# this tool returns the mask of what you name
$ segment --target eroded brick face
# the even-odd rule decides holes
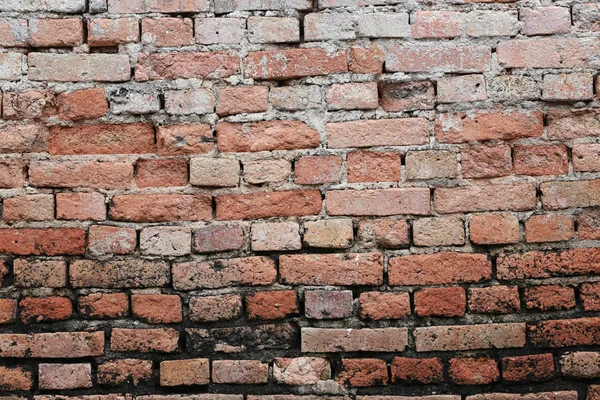
[[[377,0],[0,0],[0,400],[600,400],[600,97],[600,6],[595,1],[530,2],[507,0],[425,1]]]

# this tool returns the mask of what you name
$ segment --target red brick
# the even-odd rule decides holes
[[[104,82],[121,82],[128,81],[131,76],[131,70],[128,54],[102,54],[98,53],[88,54],[78,53],[80,54],[28,53],[28,79],[35,81],[82,82],[89,82],[93,81]]]
[[[408,332],[407,328],[385,328],[363,329],[346,329],[340,328],[336,329],[320,328],[302,328],[301,337],[301,351],[304,353],[312,353],[365,352],[401,352],[408,346]]]
[[[88,45],[91,47],[114,46],[121,44],[135,42],[139,41],[139,21],[135,18],[93,18],[88,20],[87,38]]]
[[[436,73],[440,72],[449,73],[483,72],[491,60],[491,51],[489,47],[481,45],[436,45],[400,45],[388,47],[388,52],[386,53],[385,64],[386,71],[393,72],[425,72]]]
[[[392,257],[389,262],[388,272],[389,284],[393,286],[403,285],[419,285],[463,283],[478,282],[490,279],[492,271],[492,266],[486,255],[480,254],[453,253],[448,252],[425,255],[414,255],[398,257]]]
[[[582,275],[598,273],[600,270],[600,249],[592,248],[579,248],[557,252],[553,252],[531,251],[523,253],[507,254],[502,253],[498,256],[497,263],[497,275],[499,279],[505,280],[514,279],[547,278],[557,276],[563,276]]]
[[[533,382],[549,380],[554,376],[554,362],[552,354],[541,354],[537,355],[532,355],[509,357],[502,358],[502,376],[503,380],[511,382]]]
[[[543,122],[543,114],[539,112],[523,112],[515,111],[509,112],[482,111],[474,113],[459,112],[455,113],[444,113],[437,116],[435,126],[435,139],[442,143],[463,143],[476,141],[497,140],[512,140],[530,137],[538,137],[542,135],[544,127]]]
[[[330,54],[326,50],[318,48],[297,48],[299,49],[259,51],[250,52],[244,60],[244,75],[246,78],[261,79],[293,79],[308,76],[327,75],[347,72],[348,68],[345,52],[334,53]]]
[[[191,321],[198,322],[210,322],[235,319],[241,314],[242,308],[242,303],[240,295],[236,294],[224,294],[226,295],[206,296],[195,296],[190,298],[189,303],[189,317]]]
[[[25,184],[24,166],[22,160],[2,160],[0,163],[0,188],[16,188],[21,187]]]
[[[371,45],[369,48],[353,47],[350,48],[350,58],[348,62],[349,71],[356,73],[373,74],[378,74],[382,72],[385,58],[384,51],[379,47],[375,45]]]
[[[50,154],[123,154],[154,153],[154,130],[150,124],[142,123],[135,123],[131,124],[91,125],[72,127],[52,127],[50,133],[49,148]]]
[[[152,360],[126,359],[119,359],[117,360],[110,360],[98,365],[97,370],[97,382],[102,385],[117,385],[130,384],[137,385],[141,382],[147,382],[152,380]]]
[[[214,147],[214,139],[210,125],[204,124],[189,124],[185,125],[173,125],[159,126],[157,129],[157,152],[159,155],[202,154],[209,153]]]
[[[20,229],[0,229],[0,254],[29,255],[81,255],[85,253],[85,230],[74,228],[24,228]]]
[[[0,144],[0,153],[20,153],[43,152],[47,152],[48,129],[42,126],[30,124],[19,125],[11,124],[6,124],[0,128],[0,139],[2,140]]]
[[[320,213],[322,206],[321,193],[317,190],[294,190],[290,191],[270,192],[260,192],[249,194],[240,194],[222,195],[216,196],[217,220],[256,219],[271,217],[282,217],[291,216],[314,215]]]
[[[582,318],[578,319],[550,320],[541,321],[529,326],[529,339],[533,346],[537,348],[555,348],[577,346],[592,346],[600,344],[600,318]]]
[[[92,388],[91,364],[87,363],[71,364],[43,364],[39,364],[38,383],[40,389],[47,390],[63,390],[83,388]]]
[[[89,318],[95,319],[114,318],[118,318],[127,316],[129,309],[129,300],[127,295],[123,293],[91,293],[93,294],[78,297],[78,308],[80,313]]]
[[[498,380],[500,375],[496,361],[489,358],[483,357],[478,358],[472,357],[470,358],[454,358],[449,360],[449,371],[450,379],[455,383],[459,385],[482,385],[489,384]]]
[[[514,149],[514,167],[515,173],[523,175],[560,175],[567,174],[569,169],[568,162],[567,150],[565,146],[557,145],[552,146],[516,146]]]
[[[358,83],[334,84],[329,87],[326,98],[327,104],[329,110],[364,110],[377,109],[379,104],[377,82],[369,82],[367,83]]]
[[[291,316],[297,315],[299,311],[298,303],[295,290],[279,290],[277,291],[268,291],[258,292],[246,296],[246,306],[248,313],[249,319],[258,319],[267,320],[282,319]]]
[[[188,183],[188,166],[186,160],[182,159],[143,159],[136,162],[136,176],[135,181],[138,188],[158,187],[181,186],[186,186]]]
[[[461,287],[448,287],[444,288],[424,288],[414,293],[414,311],[416,315],[421,316],[459,317],[464,315],[466,310],[466,295],[465,290]]]
[[[67,266],[65,261],[57,260],[28,260],[19,258],[13,261],[14,284],[18,287],[41,287],[56,288],[65,287],[67,283]]]
[[[481,288],[469,288],[469,311],[475,313],[494,313],[498,314],[513,313],[520,311],[520,301],[518,287],[514,286],[492,286]]]
[[[79,358],[93,356],[99,356],[104,354],[104,331],[96,331],[94,332],[65,332],[45,333],[23,334],[8,334],[0,335],[0,343],[6,343],[7,346],[0,346],[0,353],[2,357],[35,358]]]
[[[191,52],[187,53],[157,53],[149,54],[141,53],[138,60],[138,64],[135,67],[135,81],[187,79],[193,78],[212,79],[216,79],[229,77],[238,71],[240,66],[240,61],[238,57],[224,52]]]
[[[353,303],[353,296],[352,291],[346,290],[311,290],[304,292],[305,310],[305,314],[307,318],[323,320],[326,319],[338,319],[350,317],[352,315]]]
[[[94,225],[89,228],[88,237],[88,249],[92,255],[120,254],[129,254],[135,251],[137,237],[135,229],[109,226]]]
[[[427,144],[429,141],[429,122],[423,118],[404,118],[400,119],[364,120],[354,121],[326,123],[327,144],[331,148],[367,147],[380,146],[398,146]],[[402,131],[402,135],[397,134]]]
[[[104,88],[95,88],[91,89],[85,89],[61,94],[57,97],[58,109],[58,115],[59,119],[66,120],[95,119],[104,116],[108,110],[108,103],[106,99]]]
[[[580,138],[591,136],[600,136],[600,111],[592,109],[585,109],[583,110],[556,110],[547,112],[547,135],[550,140],[564,140]]]
[[[226,87],[219,90],[219,93],[216,111],[219,116],[225,116],[234,114],[249,113],[254,113],[267,111],[268,107],[269,86],[240,86],[238,87]]]
[[[570,10],[565,7],[548,6],[546,7],[524,8],[520,10],[520,18],[523,23],[522,34],[530,36],[537,35],[544,35],[560,33],[569,33],[571,29],[571,19]]]
[[[484,214],[472,216],[469,223],[470,231],[470,238],[473,243],[478,244],[491,245],[511,243],[516,243],[520,241],[520,230],[518,217],[513,214],[500,213],[498,214]]]
[[[525,288],[523,296],[526,308],[529,309],[544,311],[557,310],[567,310],[576,307],[575,293],[574,288],[555,285],[544,285],[542,286],[534,286]],[[585,307],[585,301],[582,295],[582,299]]]
[[[316,384],[320,381],[330,380],[331,374],[331,369],[329,360],[325,358],[309,357],[299,357],[297,358],[275,358],[273,361],[273,377],[277,383],[291,385],[303,385]]]
[[[224,384],[228,383],[235,384],[258,384],[267,383],[269,372],[269,365],[258,360],[214,360],[212,363],[212,382],[219,384]]]
[[[178,295],[142,294],[132,294],[131,299],[132,309],[133,315],[149,323],[156,324],[178,323],[182,321],[182,309],[181,300]]]
[[[358,285],[370,285],[374,286],[383,284],[383,262],[381,253],[352,253],[348,254],[321,254],[299,255],[282,255],[279,260],[280,264],[279,270],[280,278],[283,283],[295,285],[341,285],[345,286]]]
[[[5,324],[14,322],[16,320],[16,316],[17,304],[16,300],[4,298],[0,298],[0,324]],[[0,384],[0,387],[2,387],[2,384]]]
[[[595,172],[600,171],[600,144],[595,144],[588,143],[584,144],[574,144],[572,147],[572,159],[574,171],[589,172]]]
[[[449,188],[436,188],[434,192],[434,206],[437,212],[441,214],[463,212],[496,211],[525,211],[535,209],[537,204],[536,189],[533,184],[503,184],[498,185],[478,186],[469,186]]]
[[[411,26],[412,32],[412,37],[416,39],[449,38],[457,37],[462,35],[463,17],[463,13],[448,11],[417,11],[414,16],[414,20]]]
[[[300,184],[318,184],[339,182],[342,175],[342,158],[338,156],[303,156],[297,160],[294,167],[295,183]]]
[[[70,319],[73,309],[70,299],[65,297],[52,296],[43,298],[27,297],[19,302],[20,316],[21,320],[25,323],[37,323],[53,321],[61,321]]]
[[[410,243],[409,236],[409,227],[406,220],[382,219],[375,219],[371,220],[364,220],[359,223],[358,238],[369,247],[379,247],[393,249],[408,247]]]
[[[114,352],[140,352],[145,353],[150,352],[173,353],[178,351],[179,332],[173,328],[153,329],[134,329],[112,328],[110,350]]]
[[[109,215],[111,219],[119,221],[150,222],[187,221],[206,221],[212,219],[212,212],[211,197],[206,195],[160,194],[133,194],[129,195],[118,195],[114,197]]]
[[[361,182],[393,182],[400,181],[400,155],[395,153],[385,152],[350,152],[347,157],[347,166],[348,182],[352,183]]]
[[[392,382],[402,382],[428,384],[438,383],[443,381],[443,367],[439,358],[416,358],[394,357],[391,367],[391,376]]]
[[[435,90],[432,82],[426,81],[419,81],[415,82],[380,82],[380,103],[382,108],[386,111],[406,111],[428,109],[433,109],[435,101]]]
[[[193,23],[190,18],[164,18],[144,18],[142,21],[142,43],[158,47],[170,47],[191,45],[194,41]]]
[[[587,181],[553,182],[541,184],[543,207],[547,210],[553,210],[565,208],[580,207],[589,207],[600,206],[600,180],[591,180]]]
[[[579,291],[584,310],[589,311],[600,311],[600,283],[597,283],[587,283],[581,284]]]
[[[156,287],[163,287],[167,285],[169,281],[169,264],[165,262],[134,258],[118,260],[110,259],[104,262],[98,262],[90,260],[75,260],[71,262],[69,271],[71,287],[80,288],[84,288],[88,287],[97,288],[133,288]]]
[[[133,166],[130,162],[124,161],[107,162],[90,160],[73,161],[67,160],[63,161],[58,159],[50,161],[32,161],[29,166],[29,181],[32,186],[41,187],[79,188],[102,189],[129,189],[133,178]]]
[[[366,216],[370,215],[377,216],[384,216],[400,214],[429,215],[430,213],[429,188],[393,188],[391,189],[369,190],[342,190],[328,191],[326,194],[326,204],[328,215],[335,215]]]
[[[104,195],[97,192],[89,193],[56,193],[56,218],[68,220],[88,220],[101,221],[106,219],[106,208]]]
[[[194,248],[196,252],[201,253],[221,252],[222,251],[239,250],[244,246],[245,242],[244,233],[240,225],[211,225],[202,228],[196,229],[194,235]]]
[[[555,215],[550,214],[546,215],[533,215],[525,222],[526,238],[526,242],[553,242],[570,240],[574,238],[574,224],[571,216],[561,215]]]
[[[592,40],[573,38],[537,38],[521,40],[519,39],[506,41],[499,44],[497,48],[497,55],[498,61],[502,67],[509,68],[592,68],[598,64],[594,60],[594,58],[600,48],[599,44]]]
[[[5,92],[2,98],[3,116],[7,119],[28,119],[47,118],[56,115],[57,111],[56,106],[56,98],[54,92],[47,90],[27,90],[19,92]],[[24,126],[15,126],[15,128],[27,129],[28,125]],[[33,129],[33,125],[28,127]],[[46,139],[44,137],[44,147]]]
[[[600,209],[596,208],[590,209],[584,209],[582,213],[577,217],[577,225],[578,235],[580,240],[593,240],[600,239]]]
[[[33,383],[32,373],[20,367],[11,368],[11,367],[0,366],[0,389],[8,391],[28,391],[32,389]],[[11,397],[6,397],[7,399],[11,399]],[[14,397],[14,399],[18,399],[18,397]]]
[[[209,359],[186,359],[184,360],[180,360],[162,361],[160,364],[160,386],[202,385],[207,385],[210,380]]]
[[[364,359],[342,359],[342,368],[336,379],[340,384],[355,387],[359,387],[383,385],[387,385],[388,381],[388,374],[386,360],[362,358]]]
[[[29,34],[28,29],[28,23],[27,19],[18,19],[15,18],[11,19],[6,19],[0,22],[0,46],[5,47],[27,47],[28,45]]]
[[[319,147],[320,139],[318,132],[314,129],[309,127],[304,123],[299,121],[260,121],[262,122],[238,123],[231,123],[223,122],[217,124],[217,137],[218,147],[221,152],[250,152],[280,150],[288,150]]]
[[[43,19],[30,19],[29,24],[30,44],[34,47],[74,47],[82,44],[84,40],[83,23],[80,18],[70,18],[56,19],[47,18]]]
[[[277,276],[277,272],[274,261],[270,258],[259,256],[253,257],[225,259],[206,262],[193,262],[175,263],[172,267],[172,277],[173,287],[177,290],[193,290],[201,288],[217,288],[233,286],[246,286],[255,285],[259,286],[268,285],[275,283]]]
[[[409,317],[411,313],[410,304],[410,297],[408,293],[404,292],[364,292],[359,295],[360,313],[360,317],[364,319],[375,320],[392,320],[403,319]]]
[[[38,194],[36,195],[31,195],[7,198],[3,202],[3,219],[7,222],[11,223],[21,221],[37,221],[50,220],[54,219],[54,197],[50,194]]]

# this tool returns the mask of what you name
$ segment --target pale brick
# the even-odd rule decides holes
[[[423,179],[448,178],[454,178],[457,172],[458,162],[456,158],[456,154],[448,151],[441,151],[434,150],[430,151],[409,151],[405,158],[406,170],[406,178],[410,180]]]
[[[195,22],[195,32],[196,42],[202,44],[239,44],[242,40],[245,34],[245,30],[246,20],[239,18],[197,18]]]
[[[360,15],[358,18],[358,37],[386,38],[411,37],[411,31],[409,23],[409,18],[407,13],[396,12],[392,14],[386,14],[380,13]]]
[[[251,161],[244,164],[244,180],[251,184],[257,184],[287,181],[291,173],[291,164],[289,161],[282,159],[267,159],[263,160]]]
[[[593,75],[589,73],[571,73],[555,75],[549,74],[544,75],[542,97],[545,100],[566,101],[589,100],[593,98]]]
[[[302,247],[300,238],[298,222],[288,222],[254,223],[251,227],[251,242],[252,250],[257,251],[275,251],[298,250]]]
[[[233,159],[199,158],[192,158],[190,164],[190,184],[197,186],[220,187],[234,187],[239,185],[240,166],[238,161]]]
[[[476,101],[482,101],[487,99],[486,85],[485,80],[483,75],[463,75],[465,76],[447,77],[443,77],[437,81],[437,88],[438,100],[443,103],[458,103]]]
[[[545,35],[565,33],[569,33],[571,29],[571,17],[569,8],[553,6],[546,7],[526,8],[520,8],[520,19],[524,23],[520,33],[527,35]]]
[[[465,241],[464,223],[461,217],[449,216],[450,217],[442,216],[442,217],[414,219],[413,224],[413,241],[416,246],[438,246],[463,245]]]
[[[525,323],[504,323],[502,324],[470,325],[454,326],[444,326],[415,328],[414,336],[415,334],[416,349],[419,352],[436,351],[452,351],[485,349],[500,348],[520,348],[524,346],[526,341],[525,327]]]
[[[209,89],[201,88],[199,89],[188,90],[166,91],[165,94],[165,111],[170,114],[177,115],[200,114],[205,114],[214,112],[215,103],[212,91]]]
[[[306,16],[304,20],[304,28],[305,40],[309,41],[330,40],[344,40],[356,38],[356,33],[354,27],[354,19],[351,14],[343,13],[311,13]]]
[[[318,248],[348,248],[352,246],[354,241],[353,238],[354,234],[352,220],[348,219],[330,219],[318,221],[306,221],[304,224],[304,232],[303,241],[306,246]]]
[[[28,75],[29,79],[36,81],[56,81],[67,82],[71,81],[78,82],[94,81],[107,82],[122,82],[130,79],[131,69],[128,56],[123,54],[61,54],[39,53],[30,53],[28,56],[28,62],[29,66]]]
[[[300,41],[300,33],[299,20],[295,18],[260,17],[252,17],[254,16],[248,18],[247,22],[248,28],[249,38],[248,38],[251,43],[292,43]]]
[[[302,328],[301,341],[301,348],[303,353],[348,352],[361,351],[392,352],[401,352],[408,346],[408,328],[351,329]]]
[[[141,230],[140,237],[140,249],[143,254],[167,256],[181,256],[190,254],[191,250],[191,232],[190,228],[180,227],[148,227]]]
[[[321,91],[318,86],[289,86],[285,87],[275,87],[270,90],[270,100],[273,107],[278,109],[292,111],[319,108],[323,102]]]

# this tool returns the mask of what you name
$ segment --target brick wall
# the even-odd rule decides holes
[[[0,0],[0,86],[2,98],[0,133],[0,400],[600,400],[600,363],[600,4],[586,0],[525,1],[267,0]]]

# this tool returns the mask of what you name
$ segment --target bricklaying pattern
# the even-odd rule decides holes
[[[531,1],[263,0],[0,0],[0,81],[2,112],[0,131],[0,400],[73,400],[600,400],[600,395],[600,291],[600,4],[583,0]]]

